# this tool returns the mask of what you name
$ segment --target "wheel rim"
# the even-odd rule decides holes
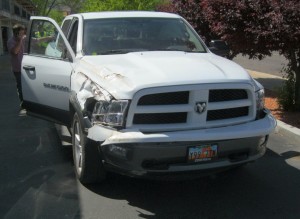
[[[80,130],[80,126],[78,122],[76,122],[74,128],[74,144],[75,162],[74,160],[78,174],[80,175],[82,170],[82,150],[81,139]]]

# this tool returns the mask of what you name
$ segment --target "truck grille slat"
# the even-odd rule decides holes
[[[247,93],[245,90],[239,89],[221,89],[217,90],[210,90],[209,95],[209,102],[218,102],[225,101],[236,100],[247,99],[248,97]]]
[[[164,105],[183,104],[187,104],[189,99],[189,93],[188,91],[185,91],[181,92],[176,92],[162,93],[145,95],[139,99],[138,105]]]
[[[134,116],[133,123],[136,124],[166,124],[185,123],[186,121],[187,113],[155,113],[153,114],[137,114]]]
[[[248,107],[239,107],[237,108],[233,108],[217,110],[212,110],[208,111],[207,116],[207,121],[219,120],[226,119],[241,117],[249,115],[248,114]]]

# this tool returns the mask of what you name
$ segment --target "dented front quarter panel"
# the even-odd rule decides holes
[[[111,95],[115,93],[113,88],[108,90],[109,85],[113,84],[118,87],[123,87],[124,90],[129,89],[130,85],[126,84],[126,78],[120,74],[112,72],[104,66],[98,66],[92,65],[83,59],[78,59],[77,67],[71,77],[72,77],[71,82],[72,92],[76,94],[77,103],[80,105],[81,112],[86,112],[88,107],[89,102],[86,101],[89,99],[93,99],[96,101],[104,100],[109,102],[113,99],[116,99]],[[102,126],[98,124],[93,124],[92,120],[93,119],[89,118],[91,127],[85,127],[88,134],[88,138],[99,141],[103,141],[108,138],[112,136],[115,132],[115,130],[107,126]]]
[[[90,62],[85,58],[81,58],[79,61],[78,67],[75,72],[73,76],[72,83],[72,88],[77,92],[82,88],[83,82],[83,74],[85,78],[98,85],[101,89],[106,91],[110,94],[117,99],[131,99],[132,97],[133,86],[128,78],[122,75],[122,70],[116,71],[111,70],[108,66],[104,65],[96,65]],[[122,92],[119,91],[122,90]]]

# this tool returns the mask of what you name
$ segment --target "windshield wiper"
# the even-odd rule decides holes
[[[109,50],[98,53],[101,55],[116,54],[124,54],[132,52],[136,52],[147,51],[146,49],[118,49],[114,50]]]
[[[206,51],[199,51],[187,50],[172,48],[166,48],[162,49],[153,49],[150,51],[177,51],[189,53],[206,53]]]
[[[104,51],[99,53],[100,55],[115,54],[124,54],[129,52],[131,51],[125,50],[106,50],[108,51]]]
[[[143,49],[124,49],[114,50],[110,50],[104,51],[99,53],[99,55],[103,55],[116,54],[126,54],[131,52],[135,52],[150,51],[177,51],[189,53],[206,53],[206,51],[198,51],[186,50],[174,48],[165,48],[163,49],[153,49],[149,50]]]

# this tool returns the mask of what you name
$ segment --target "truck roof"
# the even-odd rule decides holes
[[[148,17],[167,18],[180,18],[180,16],[175,14],[163,12],[145,11],[112,11],[110,12],[94,12],[82,13],[79,15],[83,16],[84,19],[88,19],[107,18],[112,18],[131,17]]]

